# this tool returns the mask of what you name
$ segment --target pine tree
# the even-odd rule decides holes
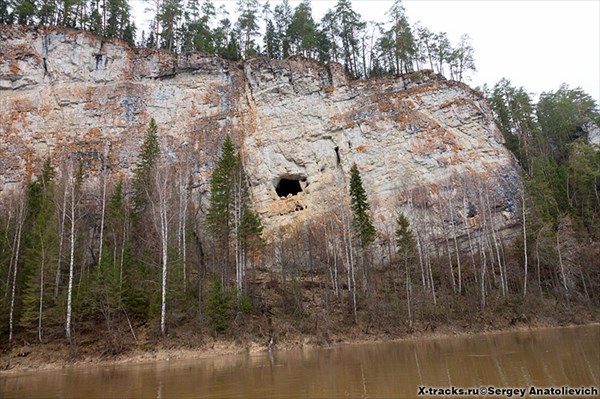
[[[360,36],[359,32],[364,29],[365,24],[361,19],[360,15],[353,10],[350,0],[338,0],[334,9],[334,19],[338,25],[337,32],[341,41],[345,68],[352,75],[358,78],[360,70],[357,65],[358,49],[358,39]]]
[[[276,40],[278,49],[280,53],[280,58],[284,59],[290,56],[290,42],[287,36],[288,28],[291,22],[292,16],[292,9],[288,0],[284,0],[282,3],[277,5],[274,9],[274,23],[276,30]]]
[[[238,28],[240,32],[240,37],[243,44],[243,54],[245,58],[255,53],[254,42],[253,40],[259,29],[259,5],[258,0],[237,0],[237,10],[239,15],[238,22]]]
[[[568,156],[567,144],[573,141],[578,128],[586,121],[590,119],[600,124],[600,112],[594,99],[580,88],[571,89],[568,85],[562,84],[557,92],[544,92],[540,95],[536,112],[542,135],[539,144],[543,152],[551,156],[560,162],[564,161]]]
[[[162,38],[161,47],[170,51],[177,48],[177,43],[179,39],[177,30],[181,16],[181,11],[182,7],[181,0],[163,0],[161,4],[160,11],[157,17],[159,20],[161,27],[160,35]]]
[[[374,241],[376,232],[368,213],[370,209],[366,192],[363,186],[361,176],[355,163],[351,168],[350,187],[351,207],[353,215],[352,225],[362,248],[365,248]]]
[[[398,74],[405,72],[409,72],[412,68],[412,59],[415,53],[414,42],[414,38],[406,16],[404,8],[401,0],[396,0],[390,9],[387,13],[390,19],[392,25],[389,31],[386,32],[383,37],[390,46],[389,50],[391,53],[389,57],[393,59],[395,65],[394,72]]]
[[[37,6],[35,0],[17,0],[12,4],[13,12],[16,17],[16,22],[22,25],[33,24],[36,13],[36,8]]]
[[[532,143],[536,140],[539,135],[539,126],[535,118],[535,107],[530,96],[523,87],[513,87],[510,81],[506,79],[501,79],[493,88],[491,92],[487,89],[486,97],[494,114],[496,123],[502,132],[506,141],[505,146],[513,152],[526,172],[531,175],[532,171],[531,167]]]
[[[0,0],[0,23],[3,24],[11,24],[13,21],[13,13],[11,12],[10,5],[8,0]]]
[[[316,45],[316,30],[315,23],[312,17],[312,12],[310,2],[309,0],[305,0],[296,7],[287,31],[287,37],[290,43],[291,51],[294,54],[298,54],[307,57],[311,57]]]

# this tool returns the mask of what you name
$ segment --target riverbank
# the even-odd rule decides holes
[[[253,339],[243,342],[238,339],[210,337],[197,347],[191,347],[180,339],[167,337],[161,340],[152,348],[137,347],[119,354],[106,355],[99,345],[85,346],[64,343],[20,344],[4,350],[0,359],[0,375],[8,375],[31,371],[50,370],[79,366],[104,366],[124,364],[140,364],[161,361],[188,360],[237,354],[266,352],[269,348],[264,341]],[[594,314],[582,315],[581,310],[578,316],[588,316],[575,323],[559,319],[537,318],[526,320],[510,321],[496,320],[496,324],[485,324],[479,323],[467,325],[462,322],[457,321],[439,325],[433,330],[426,324],[416,323],[412,331],[367,331],[359,326],[354,326],[339,334],[332,334],[328,343],[313,335],[289,334],[275,343],[272,350],[277,351],[360,344],[454,337],[522,331],[538,329],[600,324],[599,320],[594,320]]]
[[[159,319],[129,316],[124,312],[114,313],[110,325],[103,317],[91,321],[77,320],[74,324],[74,331],[70,342],[65,339],[63,325],[45,323],[43,343],[38,343],[31,331],[21,328],[17,330],[11,345],[3,334],[0,340],[0,373],[16,373],[32,370],[58,369],[73,366],[125,364],[152,362],[166,360],[199,358],[241,353],[255,353],[268,350],[269,345],[276,351],[306,348],[452,336],[600,323],[600,307],[586,302],[572,300],[568,303],[554,296],[529,294],[526,298],[516,294],[504,297],[497,290],[488,294],[485,310],[480,310],[478,299],[468,295],[454,295],[442,294],[435,304],[425,295],[413,295],[410,318],[405,297],[397,300],[388,297],[393,291],[374,291],[361,300],[354,315],[348,299],[344,295],[334,296],[318,280],[308,276],[299,281],[297,286],[281,286],[276,278],[264,274],[255,276],[246,297],[230,300],[220,331],[215,326],[206,307],[200,314],[192,304],[187,314],[171,313],[166,335],[161,334]],[[384,280],[385,276],[372,274],[371,278]]]

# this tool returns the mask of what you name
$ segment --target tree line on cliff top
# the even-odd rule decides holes
[[[445,32],[435,33],[418,23],[411,25],[401,0],[395,0],[379,21],[366,21],[353,9],[351,0],[339,0],[318,22],[313,18],[311,0],[305,0],[293,8],[288,0],[272,7],[269,1],[237,0],[235,11],[236,21],[224,5],[217,8],[211,0],[151,0],[146,3],[153,19],[149,30],[141,32],[140,40],[136,42],[136,27],[131,14],[131,8],[127,0],[0,0],[0,23],[13,23],[37,25],[55,25],[86,30],[108,38],[117,37],[137,46],[172,50],[176,52],[198,51],[234,60],[260,55],[276,59],[285,59],[296,54],[324,62],[333,61],[341,63],[350,75],[356,78],[405,73],[423,69],[431,69],[454,80],[463,81],[475,68],[473,48],[466,34],[453,46]]]
[[[98,154],[95,176],[75,153],[45,161],[36,176],[0,200],[0,324],[1,342],[65,340],[77,343],[91,335],[98,336],[109,353],[149,344],[159,337],[182,334],[201,338],[205,334],[229,334],[243,340],[249,336],[269,342],[291,332],[314,334],[325,342],[347,326],[391,331],[431,328],[454,319],[469,320],[494,315],[514,323],[527,321],[538,312],[562,310],[577,322],[575,309],[596,309],[600,303],[599,237],[600,205],[598,190],[600,154],[578,131],[585,122],[599,121],[598,107],[587,93],[563,86],[555,92],[543,93],[536,104],[523,88],[515,88],[506,80],[484,90],[507,142],[523,169],[522,186],[512,198],[502,191],[501,172],[486,181],[481,175],[453,175],[433,193],[425,188],[404,189],[399,181],[398,214],[388,221],[363,186],[359,164],[341,173],[346,186],[335,210],[311,221],[295,223],[273,230],[266,246],[260,218],[252,208],[243,159],[230,137],[225,137],[215,159],[209,190],[194,189],[194,154],[181,152],[176,159],[170,158],[154,121],[150,122],[131,178],[112,175],[109,156]],[[501,206],[510,207],[519,227],[514,238],[501,232]]]

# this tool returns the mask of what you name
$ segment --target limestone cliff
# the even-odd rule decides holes
[[[114,175],[131,173],[149,118],[156,118],[163,147],[170,158],[189,167],[193,176],[192,188],[195,198],[206,202],[211,172],[224,137],[229,133],[242,152],[250,182],[253,203],[268,231],[301,220],[309,220],[337,209],[346,197],[348,171],[354,162],[359,166],[378,224],[393,223],[396,209],[403,207],[413,220],[428,218],[447,222],[459,228],[476,227],[485,221],[485,207],[498,229],[513,226],[518,200],[519,177],[515,162],[502,143],[502,137],[483,98],[468,87],[425,71],[397,78],[349,81],[337,63],[324,66],[305,59],[269,60],[259,58],[237,63],[198,54],[181,54],[145,49],[132,49],[119,40],[106,42],[88,33],[61,29],[0,26],[0,190],[7,190],[32,174],[49,154],[56,160],[71,153],[85,161],[88,180],[92,183],[103,156]]]

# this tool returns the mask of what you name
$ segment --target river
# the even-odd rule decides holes
[[[600,383],[600,325],[452,337],[411,339],[399,342],[355,345],[239,355],[232,355],[131,365],[70,367],[58,370],[37,371],[0,375],[0,398],[254,398],[394,398],[417,397],[420,388],[479,387],[516,388],[543,387],[597,387]]]

